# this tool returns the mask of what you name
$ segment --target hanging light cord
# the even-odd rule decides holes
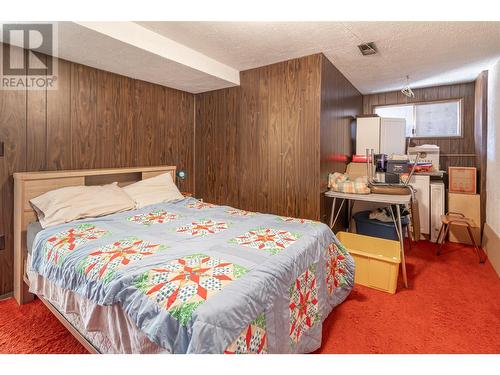
[[[406,86],[401,89],[401,93],[407,98],[413,98],[416,96],[412,90],[409,85],[409,75],[406,75]],[[358,44],[367,44],[344,22],[341,22],[342,26],[358,41]],[[380,53],[379,52],[379,56],[383,59],[384,59],[384,55]]]

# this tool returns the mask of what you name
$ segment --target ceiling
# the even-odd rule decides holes
[[[500,22],[58,22],[58,57],[116,73],[194,93],[208,91],[238,85],[240,71],[315,53],[321,52],[364,94],[401,89],[406,83],[406,75],[410,76],[410,85],[415,88],[474,80],[481,71],[489,68],[500,56]],[[371,56],[362,56],[356,46],[363,42],[375,42],[379,53]]]
[[[271,23],[253,22],[139,22],[142,26],[182,43],[240,71],[314,53],[321,52],[364,94],[400,89],[405,83],[407,74],[413,86],[418,87],[468,81],[474,80],[481,71],[488,68],[500,57],[500,22],[311,22]],[[370,56],[362,56],[356,46],[362,42],[375,41],[379,54]]]
[[[181,60],[177,61],[174,57],[165,56],[157,51],[149,49],[146,44],[133,44],[130,39],[118,40],[115,35],[111,36],[98,28],[92,29],[90,23],[80,24],[72,22],[58,22],[58,56],[67,60],[75,62],[134,78],[189,92],[195,93],[233,86],[239,84],[239,79],[230,79],[215,72],[207,72],[194,65],[204,56],[191,56],[192,64]],[[147,29],[137,31],[135,26],[140,27],[131,22],[127,22],[129,29],[124,30],[131,35],[138,34],[145,42],[156,35],[147,34]],[[115,26],[123,24],[119,22],[101,22],[100,24]],[[153,40],[159,45],[169,43],[168,39]]]

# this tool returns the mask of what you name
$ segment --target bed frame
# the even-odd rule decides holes
[[[19,304],[23,304],[33,300],[35,296],[29,292],[29,281],[26,274],[27,247],[26,230],[29,223],[37,220],[35,212],[28,201],[33,198],[52,190],[70,186],[86,186],[99,185],[116,182],[122,187],[132,183],[168,172],[171,173],[174,183],[176,176],[176,166],[158,166],[153,167],[116,168],[104,169],[73,170],[38,172],[28,172],[14,173],[14,297]],[[72,325],[51,303],[42,297],[38,297],[87,350],[94,353],[98,352],[86,338],[77,330]]]

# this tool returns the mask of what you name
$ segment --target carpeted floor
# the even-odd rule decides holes
[[[488,262],[481,266],[471,248],[454,244],[448,245],[440,257],[434,256],[434,245],[422,240],[408,255],[407,264],[410,286],[409,290],[403,289],[401,279],[397,294],[391,295],[357,285],[347,300],[330,314],[325,322],[323,332],[323,345],[316,353],[500,353],[500,279]],[[11,299],[0,301],[0,353],[86,353],[85,349],[78,343],[38,300],[20,307]]]

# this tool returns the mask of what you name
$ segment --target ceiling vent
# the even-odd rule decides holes
[[[359,49],[364,56],[369,55],[373,55],[377,53],[377,50],[374,42],[366,42],[368,43],[363,43],[359,45],[358,46]]]

